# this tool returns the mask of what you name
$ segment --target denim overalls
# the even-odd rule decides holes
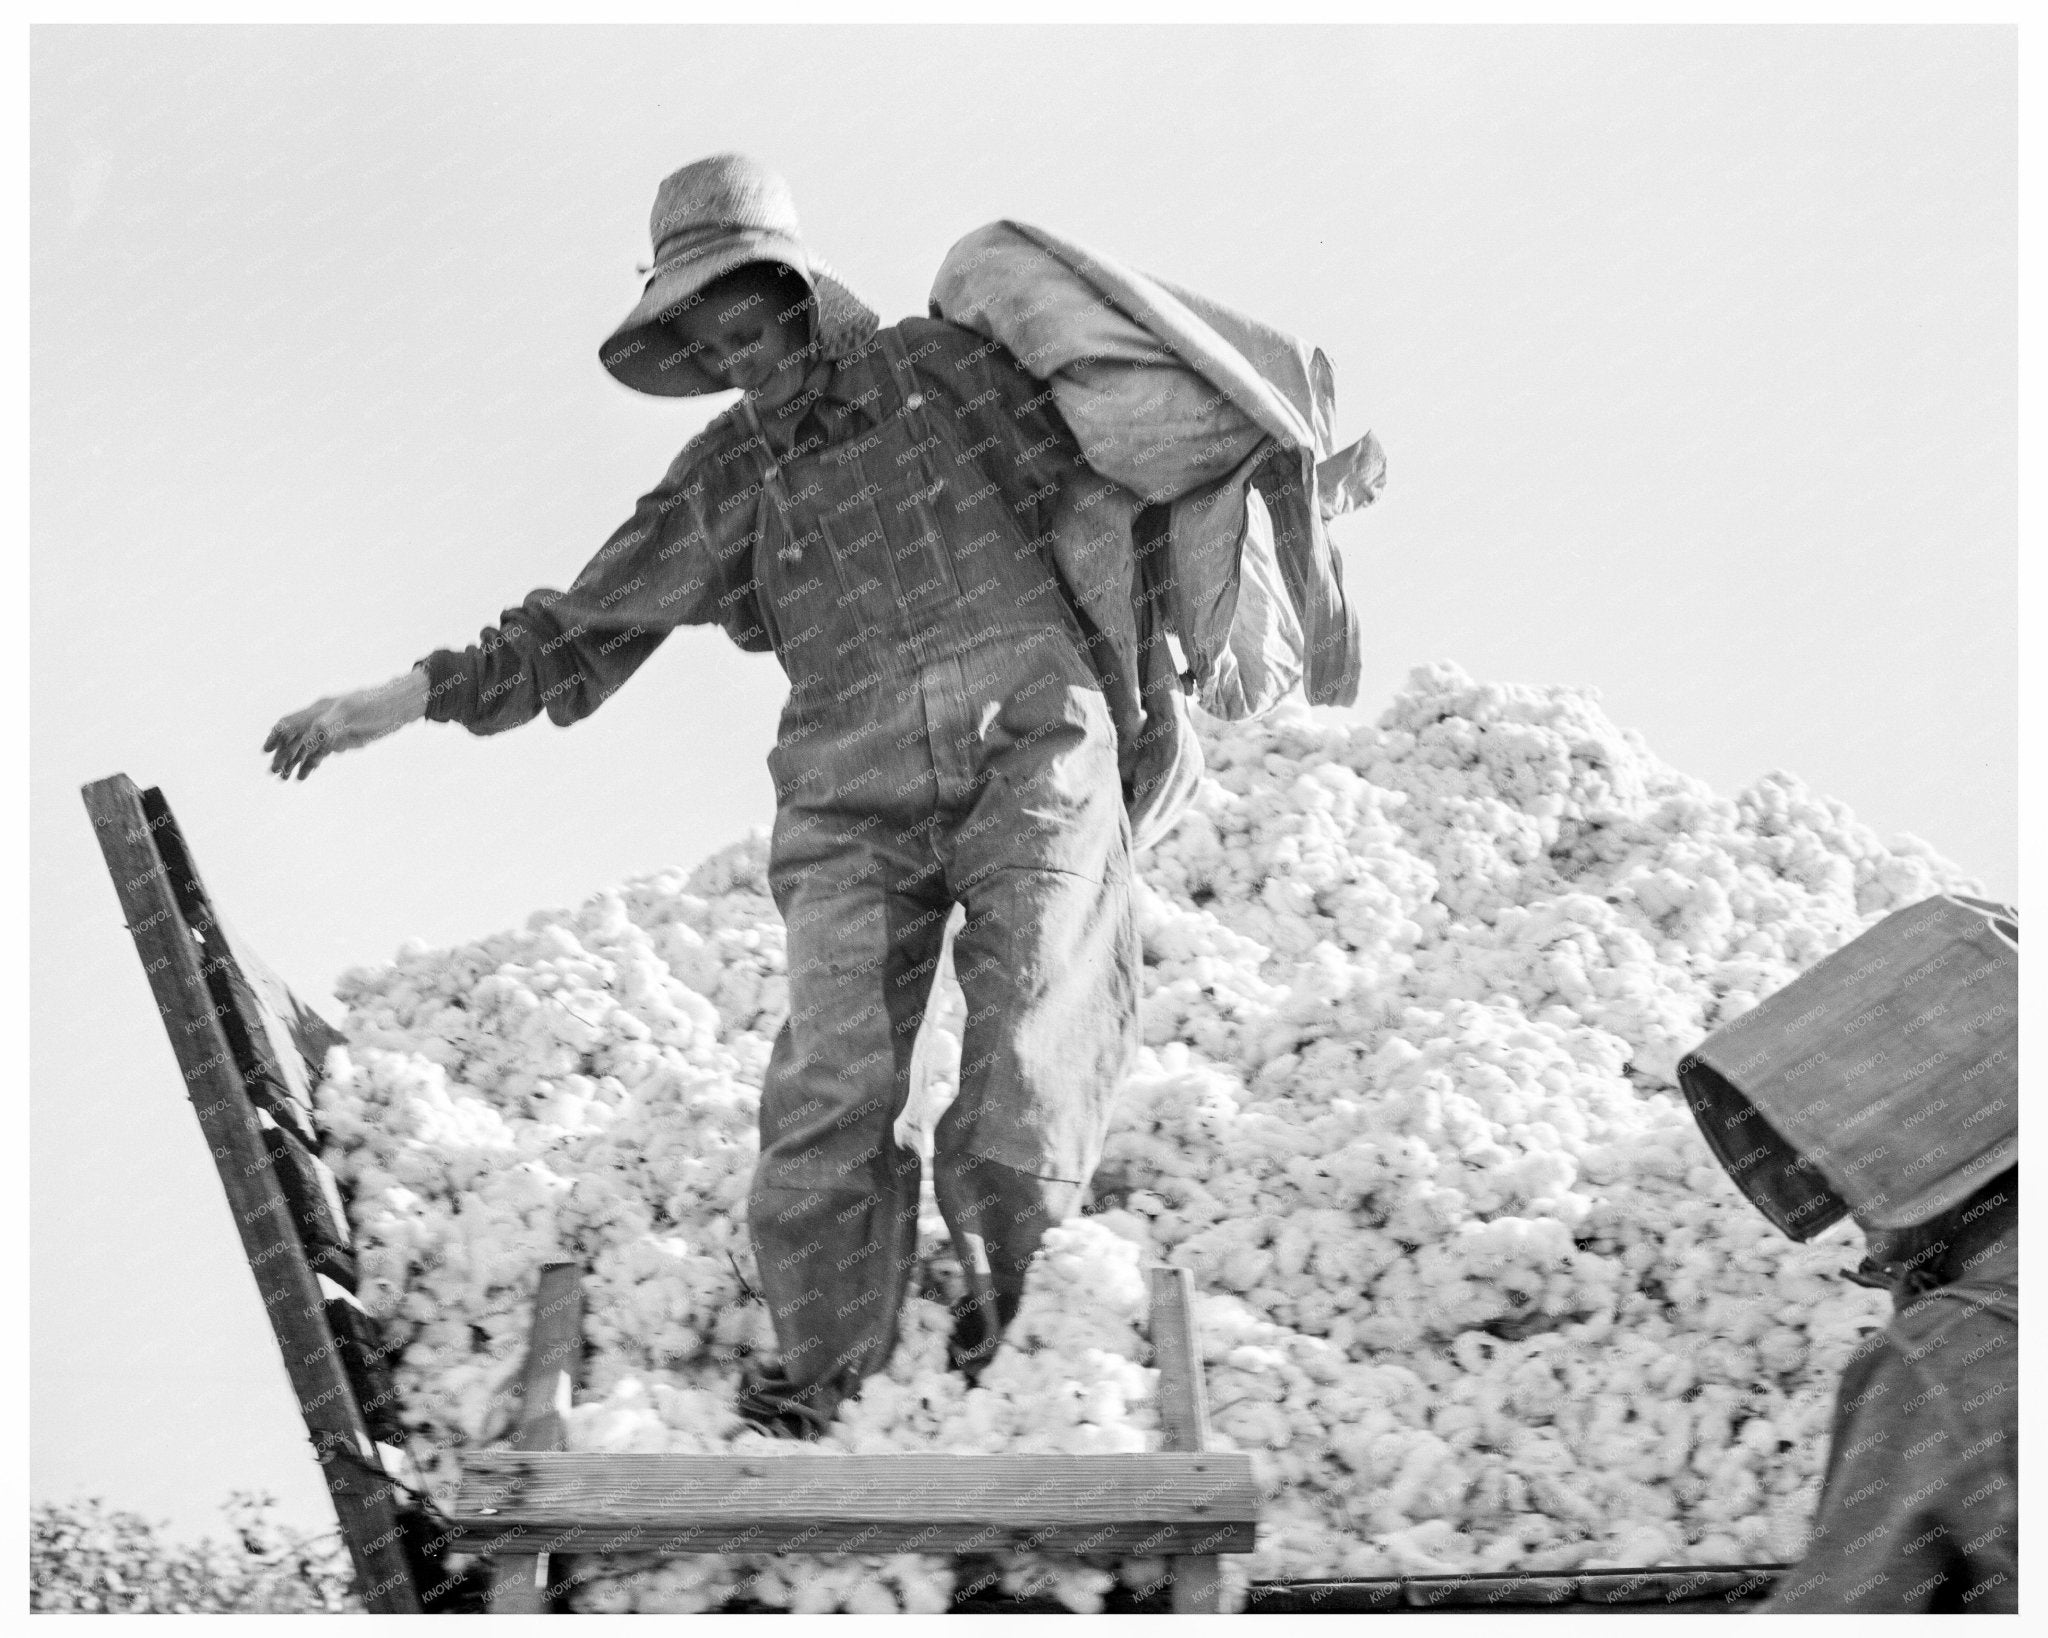
[[[967,1003],[959,1094],[934,1131],[934,1185],[975,1298],[1006,1324],[1044,1226],[1071,1213],[1099,1155],[1115,1089],[1136,1051],[1140,952],[1132,917],[1130,839],[1113,727],[1076,618],[1056,582],[1048,549],[995,480],[1020,456],[950,393],[944,370],[917,363],[960,332],[915,320],[882,330],[866,354],[840,367],[838,389],[875,419],[775,458],[747,406],[767,503],[754,560],[757,604],[792,687],[768,764],[778,793],[768,878],[787,929],[790,1009],[766,1071],[749,1223],[789,1380],[827,1399],[886,1362],[915,1255],[920,1162],[890,1131],[908,1096],[911,1055],[953,903],[965,905],[952,959]]]

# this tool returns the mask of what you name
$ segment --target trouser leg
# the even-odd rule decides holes
[[[1028,1266],[1047,1228],[1072,1216],[1100,1158],[1118,1086],[1137,1047],[1135,992],[1139,957],[1126,880],[1098,883],[1060,872],[1005,871],[970,899],[970,912],[954,943],[955,968],[967,1003],[960,1090],[934,1130],[934,1186],[967,1282],[962,1359],[977,1370],[1016,1315]]]
[[[902,1152],[889,1176],[870,1171],[857,1183],[831,1188],[758,1184],[750,1197],[749,1214],[760,1277],[776,1330],[783,1372],[792,1394],[825,1412],[886,1363],[895,1345],[900,1310],[917,1256],[917,1209],[921,1166],[915,1152]]]
[[[976,1375],[1018,1313],[1024,1289],[1026,1271],[1046,1229],[1072,1215],[1079,1204],[1083,1185],[1041,1178],[965,1152],[935,1158],[934,1189],[962,1268],[965,1287],[956,1334],[959,1362]]]
[[[968,889],[968,915],[955,937],[954,965],[966,1005],[958,1094],[934,1129],[935,1158],[971,1153],[1041,1179],[1084,1185],[1098,1163],[1116,1092],[1139,1047],[1136,1002],[1140,956],[1126,872],[1119,871],[1103,882],[1052,870],[1003,869]]]
[[[1047,1227],[1072,1213],[1100,1155],[1114,1093],[1138,1047],[1139,948],[1132,917],[1129,837],[1109,711],[1080,654],[1068,647],[990,645],[920,671],[914,693],[897,694],[931,757],[881,792],[900,829],[875,810],[838,811],[829,792],[874,782],[854,765],[827,764],[821,804],[802,797],[779,810],[768,875],[789,935],[791,1013],[771,1055],[761,1105],[761,1154],[749,1207],[755,1250],[790,1381],[827,1411],[843,1385],[885,1364],[916,1255],[917,1156],[895,1148],[891,1127],[908,1098],[911,1057],[953,899],[967,909],[953,957],[968,1007],[959,1093],[934,1130],[935,1182],[978,1311],[1004,1325],[1014,1316],[1026,1269]]]
[[[757,1264],[791,1390],[827,1413],[846,1390],[887,1363],[916,1255],[921,1164],[915,1151],[897,1148],[890,1128],[908,1098],[911,1056],[944,930],[946,903],[928,841],[897,846],[888,825],[869,826],[852,842],[815,823],[771,859],[770,877],[789,932],[790,1010],[767,1065],[760,1111],[761,1149],[749,1201],[749,1221]]]
[[[1063,656],[1048,654],[1049,684],[975,724],[977,768],[940,841],[949,886],[967,910],[952,947],[954,967],[966,1004],[959,1092],[934,1129],[934,1182],[989,1346],[1015,1316],[1026,1269],[1047,1228],[1073,1214],[1101,1155],[1116,1092],[1139,1047],[1140,947],[1132,911],[1130,840],[1112,728],[1102,695],[1059,671]]]

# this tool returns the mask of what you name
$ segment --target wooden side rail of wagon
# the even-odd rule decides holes
[[[1222,1610],[1218,1554],[1251,1552],[1256,1544],[1258,1496],[1248,1456],[1209,1450],[1206,1403],[1192,1318],[1190,1274],[1184,1268],[1152,1267],[1150,1329],[1159,1371],[1163,1451],[1112,1455],[894,1453],[868,1456],[799,1452],[765,1455],[569,1454],[558,1448],[581,1349],[580,1269],[570,1263],[543,1268],[535,1300],[516,1450],[467,1452],[460,1458],[461,1482],[448,1522],[453,1550],[494,1556],[492,1607],[502,1613],[543,1611],[571,1578],[554,1579],[554,1560],[634,1553],[1061,1553],[1166,1556],[1174,1612]]]
[[[1750,1564],[1616,1568],[1598,1570],[1417,1575],[1344,1580],[1259,1583],[1250,1587],[1245,1614],[1508,1614],[1544,1611],[1555,1613],[1745,1613],[1764,1601],[1788,1566],[1776,1561]]]

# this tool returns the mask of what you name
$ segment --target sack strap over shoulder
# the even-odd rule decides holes
[[[2018,1325],[2017,1286],[2002,1282],[1990,1281],[1961,1281],[1942,1286],[1924,1294],[1924,1298],[1948,1298],[1976,1309],[1994,1314],[2013,1324]]]

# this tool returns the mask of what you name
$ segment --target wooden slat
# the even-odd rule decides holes
[[[1573,1587],[1577,1602],[1594,1605],[1667,1604],[1683,1599],[1753,1590],[1764,1577],[1782,1574],[1785,1565],[1712,1570],[1699,1567],[1673,1566],[1578,1572]],[[1503,1592],[1512,1592],[1512,1582],[1505,1587],[1479,1588],[1445,1577],[1440,1585],[1417,1588],[1410,1601],[1436,1607],[1487,1607],[1502,1601]]]
[[[471,1452],[462,1458],[462,1479],[450,1519],[457,1550],[485,1552],[995,1552],[1109,1553],[1244,1552],[1254,1547],[1257,1498],[1248,1457],[1235,1453],[1150,1453],[1106,1456],[937,1454],[733,1456],[722,1455]]]
[[[357,1263],[332,1176],[324,1164],[293,1133],[270,1122],[266,1111],[258,1110],[259,1120],[263,1122],[262,1139],[286,1199],[310,1267],[353,1292],[358,1286]]]
[[[1416,1610],[1503,1613],[1537,1610],[1604,1611],[1648,1604],[1653,1612],[1702,1608],[1738,1610],[1762,1600],[1788,1566],[1771,1563],[1727,1566],[1655,1567],[1603,1571],[1503,1572],[1330,1581],[1293,1581],[1252,1585],[1247,1613],[1399,1613]]]
[[[582,1364],[584,1299],[580,1263],[558,1262],[542,1266],[537,1286],[527,1354],[519,1385],[520,1400],[514,1446],[522,1451],[560,1451],[566,1449],[566,1419]],[[490,1597],[493,1614],[548,1613],[551,1554],[545,1551],[531,1557],[502,1557],[493,1565]]]
[[[357,1402],[373,1441],[403,1451],[408,1435],[400,1414],[399,1400],[389,1361],[398,1350],[384,1342],[373,1320],[350,1293],[338,1288],[323,1304],[323,1312],[357,1397]]]
[[[252,1094],[286,1107],[294,1117],[280,1122],[299,1133],[312,1148],[319,1146],[313,1090],[324,1073],[325,1048],[342,1037],[273,978],[259,985],[246,970],[252,964],[260,966],[244,945],[234,942],[230,925],[214,909],[215,925],[206,930],[209,941],[225,958],[224,979],[236,1001],[236,1015],[257,1021],[248,1043],[254,1075],[249,1082]]]
[[[558,1451],[566,1449],[566,1417],[582,1367],[584,1304],[581,1263],[563,1261],[542,1265],[537,1285],[533,1320],[520,1388],[520,1415],[515,1448],[530,1451]]]
[[[1149,1332],[1159,1376],[1159,1401],[1163,1448],[1171,1452],[1206,1452],[1210,1431],[1201,1356],[1194,1323],[1192,1274],[1185,1268],[1157,1264],[1149,1268]],[[1179,1555],[1169,1564],[1173,1613],[1221,1613],[1224,1597],[1217,1547]]]
[[[420,1607],[411,1563],[398,1530],[399,1502],[393,1487],[374,1467],[373,1440],[324,1312],[325,1296],[300,1244],[288,1201],[244,1083],[249,1059],[238,1056],[230,1035],[247,1036],[251,1023],[210,984],[206,966],[221,959],[192,932],[185,906],[204,903],[204,893],[159,792],[149,811],[133,782],[119,774],[83,787],[84,800],[186,1087],[220,1177],[234,1222],[336,1507],[337,1517],[360,1579],[363,1601],[372,1612],[415,1613]]]
[[[1197,1451],[1207,1449],[1210,1429],[1200,1352],[1194,1326],[1192,1277],[1189,1269],[1157,1264],[1147,1269],[1150,1290],[1149,1331],[1159,1378],[1159,1408],[1163,1448],[1174,1451]]]
[[[345,1044],[344,1036],[329,1021],[301,1000],[236,933],[233,923],[212,907],[238,971],[260,1005],[272,1051],[284,1074],[291,1096],[310,1110],[313,1104],[312,1091],[324,1074],[326,1054],[333,1046]]]
[[[245,1087],[252,1101],[313,1149],[319,1147],[311,1089],[327,1047],[340,1038],[330,1025],[302,1004],[275,975],[238,941],[207,895],[181,833],[160,792],[153,789],[140,794],[182,915],[207,947],[203,973],[222,1010],[222,1023],[244,1072]],[[250,971],[264,974],[259,988]]]

